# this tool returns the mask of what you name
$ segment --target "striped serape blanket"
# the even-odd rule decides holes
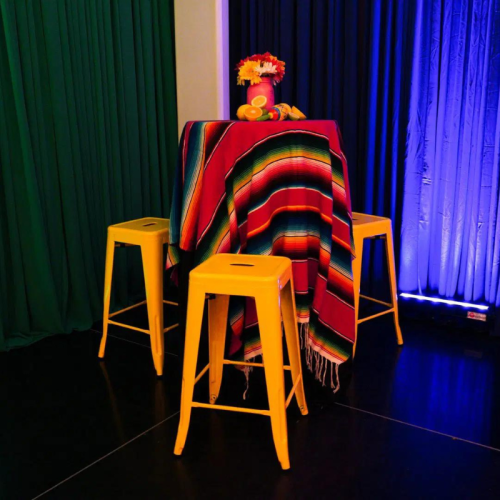
[[[333,389],[338,388],[338,365],[350,357],[354,340],[354,305],[351,260],[353,255],[351,210],[346,160],[342,151],[339,129],[335,121],[254,122],[210,121],[212,122],[187,122],[181,138],[170,219],[170,238],[167,262],[167,269],[178,264],[182,250],[193,253],[195,266],[218,252],[287,256],[292,262],[299,329],[309,368],[324,385],[328,379]],[[248,360],[262,354],[254,300],[237,297],[231,301],[229,320],[232,332],[229,355]]]

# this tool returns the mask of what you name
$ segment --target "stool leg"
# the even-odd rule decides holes
[[[356,256],[352,263],[353,281],[353,285],[355,304],[355,341],[353,347],[353,353],[352,355],[354,359],[358,336],[357,334],[358,328],[359,308],[360,290],[360,286],[362,270],[362,261],[364,238],[361,236],[357,236],[355,231],[354,236],[355,250]]]
[[[154,365],[158,376],[163,375],[164,353],[164,335],[163,330],[164,326],[163,315],[163,245],[160,239],[141,245],[142,258],[145,278],[147,305],[151,346]]]
[[[287,426],[284,387],[284,377],[282,343],[281,320],[279,297],[279,292],[277,288],[271,292],[262,292],[256,296],[257,313],[259,324],[259,328],[262,345],[265,372],[273,437],[278,458],[283,469],[286,470],[290,468],[288,449]]]
[[[291,369],[293,383],[295,383],[299,376],[301,379],[296,389],[295,394],[298,405],[302,415],[307,415],[308,411],[303,384],[299,337],[297,325],[297,317],[294,296],[293,282],[291,278],[282,291],[282,310],[286,340]]]
[[[222,380],[226,333],[229,301],[229,295],[216,295],[214,299],[209,300],[209,361],[210,365],[209,372],[209,377],[210,403],[214,404],[218,397]]]
[[[106,252],[105,271],[104,297],[103,320],[103,334],[101,339],[98,357],[100,358],[104,358],[108,330],[109,312],[112,281],[112,277],[114,258],[115,243],[114,239],[108,236]]]
[[[183,372],[180,417],[178,431],[174,451],[174,455],[181,455],[186,441],[190,420],[195,381],[197,361],[203,316],[205,297],[205,293],[190,284],[188,295],[188,304],[185,343]]]
[[[389,272],[391,291],[392,304],[394,309],[394,321],[398,345],[403,345],[403,339],[399,323],[396,276],[394,252],[391,223],[389,222],[385,241],[387,261]]]

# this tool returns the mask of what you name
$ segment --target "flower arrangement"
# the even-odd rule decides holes
[[[285,63],[268,52],[261,54],[255,54],[240,61],[235,68],[238,72],[237,79],[237,85],[245,85],[246,81],[249,81],[251,86],[261,83],[263,77],[270,77],[274,85],[281,82],[285,73]]]

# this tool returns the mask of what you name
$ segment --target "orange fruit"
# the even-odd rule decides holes
[[[294,106],[292,108],[292,113],[298,116],[300,120],[305,120],[306,118],[306,117],[299,109]]]
[[[258,117],[259,119],[263,114],[262,110],[258,107],[254,106],[249,106],[244,112],[245,116],[248,121],[256,121]]]
[[[245,110],[251,106],[247,104],[243,104],[245,105],[240,106],[237,111],[237,118],[240,120],[246,120],[245,115]]]
[[[251,104],[252,106],[260,108],[265,108],[265,107],[267,104],[267,99],[265,96],[259,95],[252,99]]]

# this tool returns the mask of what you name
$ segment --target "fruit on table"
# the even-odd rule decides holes
[[[268,113],[271,120],[274,121],[278,121],[280,118],[281,114],[281,110],[277,107],[274,107],[270,108]]]
[[[291,112],[292,110],[292,113],[298,116],[300,120],[305,120],[306,118],[306,117],[299,109],[294,106],[293,105]]]
[[[263,107],[264,109],[267,104],[267,99],[265,96],[259,95],[252,99],[251,104],[251,105],[262,109]]]
[[[288,114],[292,111],[290,106],[288,104],[284,103],[280,103],[279,106],[281,106],[285,108]]]
[[[246,104],[244,104],[239,107],[236,114],[237,114],[237,118],[240,120],[246,120],[245,113],[246,109],[250,107],[250,105]]]
[[[264,114],[263,113],[261,109],[257,107],[253,106],[249,106],[245,111],[244,113],[245,117],[248,121],[255,121],[260,117]]]
[[[274,107],[278,108],[280,111],[280,121],[281,121],[285,120],[288,116],[288,112],[285,106],[279,104]]]
[[[239,120],[258,121],[264,121],[268,120],[275,121],[282,121],[287,119],[287,118],[293,121],[305,120],[307,116],[294,106],[290,107],[288,104],[284,103],[277,104],[269,109],[266,109],[267,100],[265,96],[258,96],[252,99],[252,105],[246,104],[239,107],[237,111],[237,116]]]

